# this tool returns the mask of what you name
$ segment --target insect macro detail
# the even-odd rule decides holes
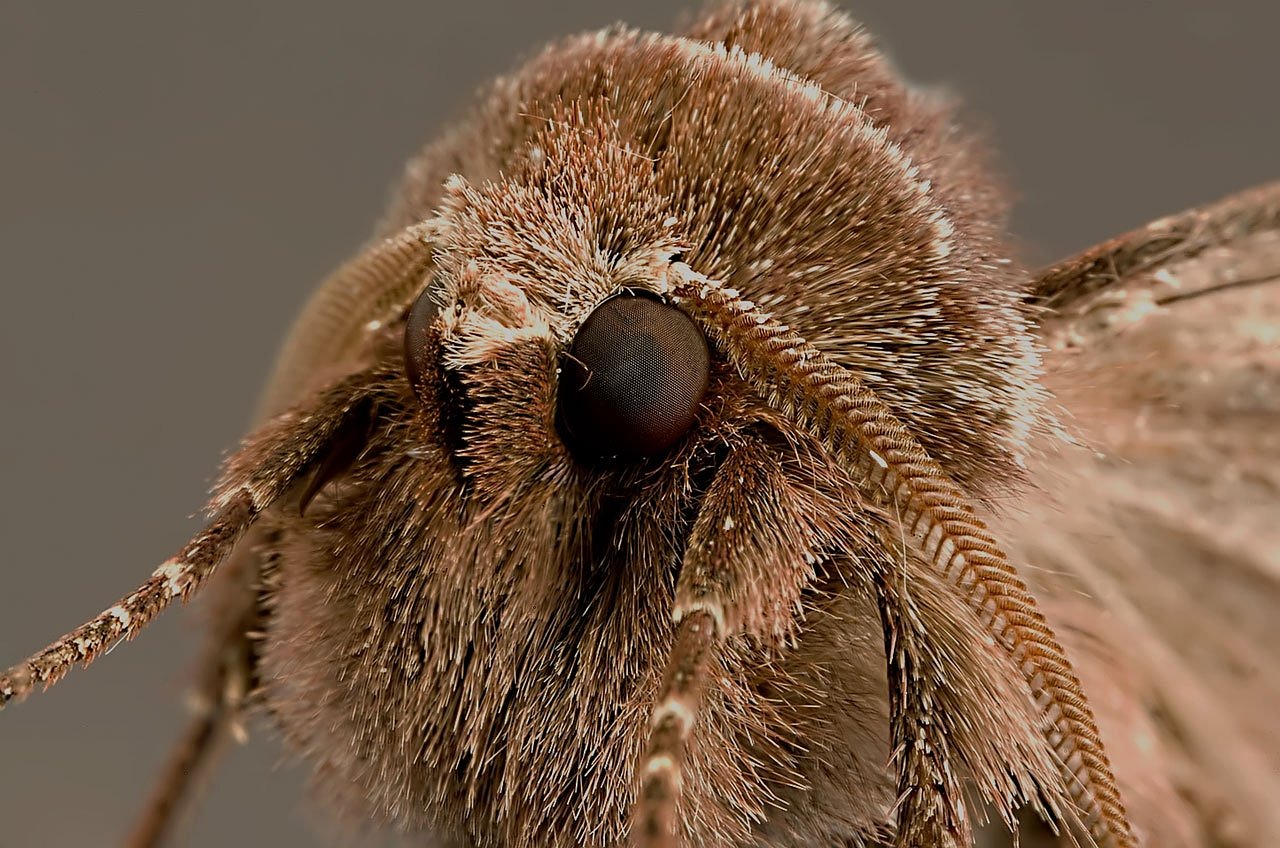
[[[1179,517],[1197,511],[1227,529],[1280,505],[1280,448],[1256,424],[1280,410],[1280,186],[1270,185],[1151,224],[1035,275],[1017,265],[1005,235],[1005,207],[978,140],[956,126],[947,101],[904,85],[857,24],[824,3],[754,0],[713,5],[679,36],[613,28],[559,41],[486,90],[466,119],[415,156],[374,239],[318,289],[297,321],[266,390],[259,424],[225,463],[199,534],[102,614],[0,675],[0,707],[20,700],[135,635],[175,600],[211,593],[219,611],[197,679],[201,703],[130,843],[159,844],[217,739],[260,714],[313,769],[315,789],[337,815],[461,846],[909,846],[1032,845],[1264,846],[1280,836],[1268,799],[1280,790],[1280,736],[1266,711],[1280,684],[1270,619],[1227,610],[1231,580],[1280,602],[1277,550],[1245,548]],[[1176,624],[1195,620],[1218,654],[1189,660]],[[1157,354],[1190,342],[1232,354],[1191,364]],[[1248,469],[1247,482],[1210,498],[1224,469]],[[1089,375],[1093,403],[1081,403],[1080,374]]]

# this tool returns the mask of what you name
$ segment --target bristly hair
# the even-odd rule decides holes
[[[459,524],[445,535],[483,528],[479,542],[453,541],[464,584],[430,591],[435,645],[412,649],[449,656],[467,644],[467,665],[434,660],[448,676],[395,712],[449,732],[406,754],[438,764],[424,787],[387,785],[381,757],[367,794],[399,803],[383,813],[403,822],[411,809],[457,811],[448,819],[483,842],[536,844],[537,834],[560,833],[584,845],[618,839],[632,778],[603,762],[635,763],[670,638],[667,608],[698,547],[694,506],[704,495],[707,456],[737,462],[735,434],[761,427],[793,434],[794,425],[758,402],[768,382],[718,371],[694,440],[664,463],[665,474],[585,475],[564,451],[553,428],[556,357],[590,309],[623,285],[655,286],[672,256],[737,290],[865,382],[974,498],[993,499],[1019,485],[1026,446],[1041,417],[1036,356],[1020,304],[1025,282],[997,238],[1004,210],[972,144],[954,131],[941,104],[902,88],[859,31],[824,6],[758,3],[714,12],[682,40],[617,31],[558,44],[495,88],[471,120],[413,162],[385,233],[431,217],[439,234],[434,270],[441,303],[469,306],[449,325],[444,360],[468,412],[453,463],[464,469],[462,493],[486,502],[482,524]],[[707,659],[710,677],[686,758],[681,816],[687,834],[712,842],[742,840],[750,823],[812,804],[814,776],[790,748],[797,736],[809,750],[848,750],[838,723],[810,704],[770,705],[758,693],[806,691],[785,681],[814,676],[805,665],[833,660],[805,652],[806,635],[823,631],[818,572],[833,576],[828,557],[880,548],[844,534],[818,534],[801,522],[784,530],[770,582],[734,581],[729,646],[748,633],[767,653],[734,662],[738,648]],[[1053,771],[1014,781],[990,769],[993,758],[968,750],[959,756],[1003,788],[992,797],[1001,808],[1062,784]],[[865,812],[842,824],[851,833],[873,833],[889,786],[872,776],[877,735],[864,732]],[[347,514],[360,502],[397,500],[362,489],[328,521],[348,549],[360,534]],[[809,446],[784,485],[813,490],[813,469],[833,474],[822,449]],[[417,543],[345,556],[344,561],[398,562]],[[845,684],[884,679],[876,655],[862,655]],[[948,670],[948,687],[979,679],[979,672],[958,665]],[[813,838],[833,837],[802,816],[787,827]],[[353,574],[350,606],[360,609],[367,583]],[[379,721],[354,706],[352,719],[365,734]],[[513,633],[488,617],[540,625]],[[510,555],[478,566],[503,538]],[[861,725],[872,700],[865,692],[853,712]],[[909,639],[905,617],[884,624]],[[298,562],[332,556],[308,546]],[[875,602],[894,596],[865,583]],[[555,529],[527,540],[525,526]],[[449,571],[434,554],[433,575]],[[601,797],[616,811],[601,818]],[[849,490],[825,496],[848,503]]]
[[[339,812],[480,847],[750,845],[868,844],[947,847],[971,842],[976,797],[1011,824],[1024,804],[1106,848],[1135,845],[1086,697],[1056,637],[984,519],[997,501],[1024,486],[1031,443],[1047,429],[1026,281],[1001,240],[1005,209],[972,140],[953,129],[946,105],[903,87],[854,24],[821,3],[730,3],[676,38],[616,29],[562,41],[492,88],[469,119],[413,161],[378,242],[317,294],[284,354],[263,408],[280,413],[230,459],[212,505],[221,510],[212,530],[144,586],[147,616],[204,580],[255,518],[260,566],[243,570],[264,594],[254,622],[255,693]],[[566,443],[558,401],[565,359],[586,318],[618,292],[639,292],[683,316],[711,347],[705,391],[686,434],[665,451],[630,462],[587,461]]]

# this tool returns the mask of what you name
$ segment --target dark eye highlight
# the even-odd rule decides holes
[[[673,444],[692,426],[709,378],[709,353],[704,335],[687,315],[646,292],[625,292],[609,298],[594,309],[580,327],[564,360],[560,377],[557,408],[562,436],[575,455],[582,459],[655,457]]]
[[[435,372],[437,351],[430,338],[430,330],[440,310],[432,295],[432,287],[428,285],[418,297],[409,311],[404,332],[404,350],[406,375],[415,393],[420,394],[425,381]]]

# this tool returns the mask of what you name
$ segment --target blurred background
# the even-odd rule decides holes
[[[31,4],[0,1],[0,290],[0,666],[14,662],[113,602],[185,540],[219,458],[241,436],[277,345],[308,290],[366,238],[405,159],[466,105],[473,90],[551,38],[620,21],[666,30],[690,4],[673,0],[576,0],[546,4],[468,0],[462,3],[186,2]],[[929,3],[845,0],[842,4],[874,32],[909,80],[947,88],[965,100],[971,122],[988,130],[1018,201],[1013,228],[1031,265],[1046,262],[1148,220],[1280,175],[1280,110],[1275,108],[1280,7],[1244,0],[1116,4],[1107,0],[1030,4],[1009,0]],[[124,836],[182,722],[184,669],[200,637],[192,610],[166,615],[139,640],[0,717],[0,847],[114,845]],[[302,767],[286,765],[269,728],[257,727],[249,746],[229,750],[180,841],[180,845],[326,845],[324,820],[306,815]]]

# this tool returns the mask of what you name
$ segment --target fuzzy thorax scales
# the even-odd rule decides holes
[[[623,286],[656,287],[664,259],[673,255],[756,303],[868,382],[959,480],[980,496],[997,494],[1020,476],[1027,442],[1040,419],[1039,362],[1021,306],[1023,279],[995,235],[1003,211],[965,138],[951,130],[939,141],[946,117],[937,103],[901,89],[857,88],[858,79],[825,80],[823,87],[741,47],[625,32],[567,41],[498,85],[474,119],[416,162],[400,215],[433,216],[442,233],[435,278],[443,288],[442,301],[485,307],[487,298],[474,280],[499,279],[520,289],[559,339],[567,339],[593,305]],[[881,60],[868,53],[862,63],[879,69]]]

